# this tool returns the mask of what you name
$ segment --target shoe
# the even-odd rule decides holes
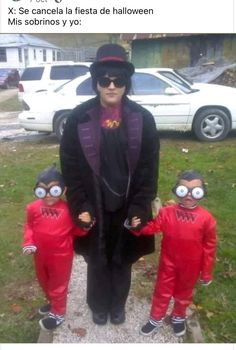
[[[172,317],[171,320],[171,322],[173,329],[174,332],[177,337],[183,336],[186,332],[186,327],[185,318],[177,317]]]
[[[158,321],[157,321],[150,319],[140,330],[140,334],[146,336],[151,334],[155,331],[156,331],[163,326],[163,324],[162,320]]]
[[[46,315],[50,312],[51,306],[50,304],[47,304],[43,306],[38,309],[38,313],[41,315]]]
[[[62,316],[56,315],[52,313],[50,313],[49,312],[48,317],[45,318],[40,320],[39,323],[42,330],[48,331],[53,330],[63,323],[65,319],[63,315]]]
[[[94,312],[92,314],[93,321],[94,323],[99,325],[103,325],[107,323],[108,316],[107,313],[103,312],[98,313]]]
[[[125,312],[126,311],[122,310],[118,312],[111,312],[110,317],[110,322],[116,325],[121,324],[125,322]]]

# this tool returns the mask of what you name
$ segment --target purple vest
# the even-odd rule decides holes
[[[88,111],[87,113],[90,117],[90,121],[84,123],[78,124],[78,135],[85,157],[93,172],[97,175],[99,175],[100,167],[100,156],[99,156],[101,132],[100,119],[98,115],[99,111],[97,108],[95,108]],[[134,112],[127,107],[124,107],[122,114],[127,134],[128,140],[127,163],[128,161],[129,170],[132,175],[136,167],[139,158],[141,146],[142,138],[142,133],[143,121],[141,113],[137,112]]]

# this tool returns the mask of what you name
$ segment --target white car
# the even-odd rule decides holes
[[[157,128],[159,130],[193,131],[198,139],[204,141],[218,141],[223,140],[232,129],[236,129],[236,89],[219,85],[207,84],[192,84],[187,81],[176,73],[174,73],[175,77],[165,76],[153,67],[149,69],[136,69],[135,73],[132,78],[132,87],[130,93],[129,98],[147,108],[154,116]],[[19,121],[21,126],[27,130],[33,130],[49,132],[55,132],[59,140],[62,135],[65,123],[73,108],[90,98],[94,97],[90,74],[85,75],[74,79],[58,88],[52,92],[42,92],[26,95],[24,96],[23,105],[24,111],[19,114]]]
[[[51,90],[51,91],[65,83],[79,76],[81,76],[89,72],[90,62],[84,62],[62,61],[55,61],[54,63],[50,63],[40,64],[36,66],[30,66],[24,69],[23,73],[21,75],[20,80],[18,86],[18,97],[19,101],[22,101],[24,94],[29,93],[36,92],[44,90]]]

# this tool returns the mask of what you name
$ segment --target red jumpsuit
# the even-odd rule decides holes
[[[171,297],[174,297],[174,306],[172,312],[172,317],[179,317],[184,318],[186,314],[186,308],[192,302],[193,289],[199,277],[206,282],[212,280],[212,272],[215,259],[216,247],[216,222],[212,215],[205,209],[199,206],[192,209],[185,208],[178,205],[168,206],[161,209],[159,215],[139,231],[135,233],[149,235],[162,231],[163,235],[161,246],[160,259],[156,283],[152,303],[151,314],[151,318],[155,320],[160,320],[165,316]]]
[[[64,315],[66,310],[66,305],[68,286],[71,272],[73,256],[73,234],[84,236],[87,232],[82,230],[75,225],[72,220],[69,211],[67,203],[60,199],[54,206],[46,206],[41,199],[28,204],[26,209],[27,213],[27,220],[24,229],[24,234],[23,249],[27,247],[36,247],[37,249],[34,255],[35,267],[36,273],[39,283],[46,295],[48,300],[51,305],[51,312],[57,315]]]

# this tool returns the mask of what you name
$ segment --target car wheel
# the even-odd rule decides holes
[[[66,122],[70,112],[65,112],[63,113],[57,117],[54,123],[54,131],[59,141],[61,140],[63,133]]]
[[[227,135],[231,128],[229,116],[223,110],[216,108],[209,108],[200,112],[195,118],[193,125],[193,130],[197,138],[202,141],[219,141],[224,139]]]

